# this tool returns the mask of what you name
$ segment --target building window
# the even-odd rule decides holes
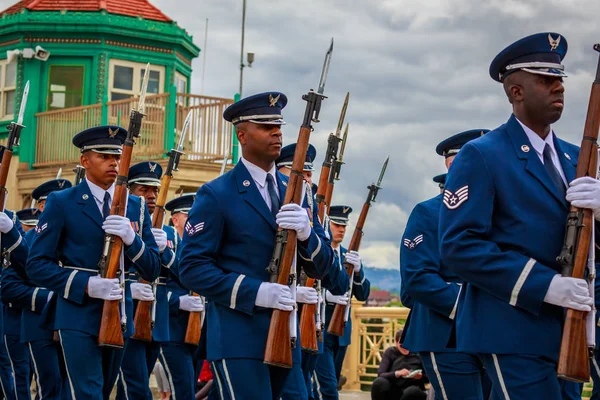
[[[130,98],[138,95],[143,80],[146,64],[130,62],[122,60],[110,60],[109,86],[110,88],[110,100],[112,101]],[[163,66],[151,65],[150,68],[149,80],[147,94],[156,94],[164,92],[164,83],[165,69]]]
[[[82,106],[83,102],[84,80],[85,66],[75,66],[51,65],[49,75],[49,87],[46,107],[48,111],[67,108]]]
[[[9,64],[5,60],[0,62],[0,119],[12,119],[14,116],[15,101],[16,85],[16,62],[14,61]]]
[[[180,94],[183,93],[187,93],[187,78],[183,75],[177,72],[175,75],[175,82],[176,92]],[[177,100],[179,104],[184,104],[185,102],[185,96],[179,96]]]

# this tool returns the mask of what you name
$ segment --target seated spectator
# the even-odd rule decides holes
[[[425,391],[425,385],[428,381],[426,377],[423,373],[423,366],[419,357],[416,353],[412,353],[402,347],[400,341],[403,330],[399,330],[395,336],[395,345],[390,347],[384,353],[378,371],[378,376],[372,384],[371,395],[371,400],[424,400],[428,397]],[[419,371],[416,374],[412,371]]]
[[[157,390],[160,396],[160,400],[169,400],[171,396],[171,391],[169,383],[166,374],[162,365],[159,361],[156,361],[153,371],[157,382]]]

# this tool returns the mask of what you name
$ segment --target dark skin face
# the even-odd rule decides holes
[[[243,155],[246,160],[268,172],[273,166],[275,160],[279,157],[282,146],[282,134],[280,125],[275,125],[257,124],[249,122],[244,122],[236,125],[237,136],[242,149]]]
[[[130,187],[131,194],[138,196],[143,196],[146,202],[147,207],[150,214],[153,213],[156,206],[156,201],[159,189],[158,187],[154,186],[143,185],[137,184],[132,184]]]
[[[504,83],[505,91],[513,106],[513,112],[520,121],[535,132],[544,140],[550,132],[550,125],[554,123],[560,119],[564,106],[564,92],[563,79],[560,77],[556,77],[533,74],[523,71],[518,71],[508,76]]]
[[[93,151],[85,151],[80,158],[80,164],[86,169],[86,179],[105,190],[107,190],[116,180],[121,155],[97,153]]]

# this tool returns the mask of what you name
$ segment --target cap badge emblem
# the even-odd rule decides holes
[[[548,34],[548,38],[551,49],[551,50],[555,50],[558,48],[561,38],[560,34],[557,39],[553,39],[551,35],[552,34]]]
[[[268,106],[272,107],[276,106],[276,105],[279,100],[281,95],[276,96],[278,97],[273,97],[273,95],[271,94],[269,94],[269,101],[270,105]]]

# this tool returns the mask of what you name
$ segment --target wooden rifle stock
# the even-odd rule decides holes
[[[292,364],[292,346],[290,328],[290,317],[291,311],[286,311],[273,309],[265,351],[264,362],[271,365],[287,368],[291,368]],[[293,161],[292,170],[288,184],[285,198],[283,204],[295,203],[299,205],[302,200],[302,192],[303,178],[302,173],[304,166],[304,162],[309,143],[310,129],[303,127],[300,130]],[[297,243],[296,231],[292,230],[287,230],[287,239],[281,261],[276,283],[290,286],[291,270],[296,253]]]
[[[317,308],[320,304],[305,304],[303,305],[300,317],[300,342],[302,350],[311,353],[318,354],[318,340],[322,338],[322,333],[319,335],[316,324],[315,315]],[[305,287],[314,287],[317,281],[313,278],[308,278]]]
[[[2,159],[0,166],[0,211],[4,211],[7,193],[6,184],[12,158],[13,151],[6,148],[3,154]]]
[[[588,382],[590,377],[590,359],[593,349],[588,349],[586,329],[586,320],[588,312],[567,309],[557,369],[557,373],[560,378],[577,382]],[[564,244],[561,253],[557,259],[563,268],[562,275],[583,279],[587,265],[590,248],[594,218],[592,210],[579,208],[571,206],[567,221]],[[599,61],[595,80],[592,86],[587,115],[584,130],[584,136],[581,144],[576,173],[577,178],[586,176],[597,177],[597,167],[598,147],[597,142],[600,125],[600,59]],[[594,49],[600,53],[600,44],[595,44]]]
[[[202,312],[189,312],[188,321],[184,340],[186,344],[197,346],[199,344],[201,336],[201,316]],[[191,295],[196,297],[200,295],[191,291]]]

